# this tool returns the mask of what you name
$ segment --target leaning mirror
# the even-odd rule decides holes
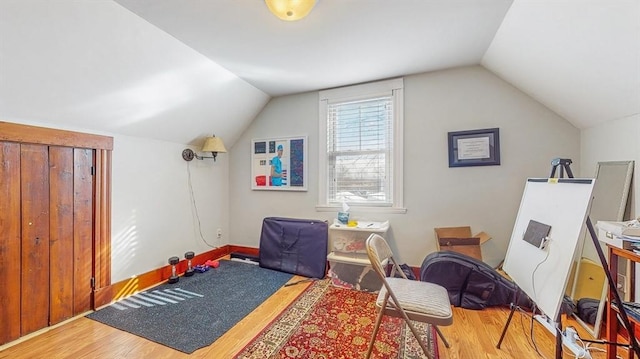
[[[567,293],[571,298],[577,309],[573,317],[595,338],[599,338],[608,287],[604,270],[601,263],[595,246],[588,232],[585,231],[581,249],[577,248],[580,255],[576,258],[574,263],[575,273],[567,288]],[[589,216],[593,225],[599,221],[621,221],[626,220],[629,196],[634,165],[633,161],[611,161],[607,162],[598,162],[595,175],[596,180],[593,192],[593,198]],[[607,257],[607,248],[599,242],[600,246]]]

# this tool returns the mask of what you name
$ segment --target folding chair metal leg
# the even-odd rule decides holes
[[[437,333],[441,339],[442,339],[444,344],[446,348],[450,348],[450,346],[448,342],[441,331],[440,331],[439,327],[434,325],[435,329],[436,329]]]
[[[396,307],[401,314],[404,321],[409,327],[420,346],[425,354],[429,359],[434,359],[431,355],[420,334],[412,323],[404,310],[401,306],[395,304],[398,303],[397,298],[391,292],[392,301]],[[389,296],[389,294],[386,295]]]
[[[430,333],[420,333],[410,318],[415,319],[416,322],[423,322],[433,325],[438,335],[443,341],[445,346],[449,349],[449,343],[436,324],[449,325],[453,323],[453,314],[448,294],[446,288],[436,284],[408,280],[404,274],[401,279],[388,275],[387,268],[388,264],[392,263],[395,270],[402,274],[393,255],[393,252],[384,238],[378,234],[372,233],[366,241],[367,254],[372,267],[383,284],[379,297],[384,303],[380,307],[366,357],[370,358],[383,315],[402,318],[419,344],[426,357],[434,359],[429,349],[435,345],[436,336]],[[406,306],[412,310],[407,312],[402,305]]]
[[[429,359],[433,359],[428,349],[420,335],[420,334],[411,322],[406,316],[406,313],[405,316],[405,321],[409,327],[420,346],[425,354]]]
[[[369,359],[372,353],[373,348],[379,329],[382,319],[384,315],[384,309],[381,309],[386,307],[389,296],[388,294],[387,294],[384,299],[382,307],[377,316],[373,332],[371,337],[366,356],[366,359]]]

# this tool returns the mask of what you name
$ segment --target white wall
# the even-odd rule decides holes
[[[228,231],[228,163],[226,154],[219,154],[216,162],[210,159],[187,162],[182,159],[181,152],[187,146],[162,141],[117,135],[114,137],[112,193],[112,281],[114,282],[167,265],[168,257],[177,256],[183,259],[186,251],[201,253],[226,243]],[[222,239],[216,239],[217,228],[222,230]],[[195,200],[195,208],[190,194],[192,187]],[[191,173],[191,188],[189,184],[188,169]],[[201,228],[203,240],[200,235],[199,224]]]
[[[640,213],[640,196],[636,195],[640,192],[640,185],[638,180],[640,155],[640,146],[639,142],[640,134],[640,113],[624,118],[610,121],[581,131],[581,175],[585,177],[594,177],[597,162],[604,161],[620,161],[631,160],[635,161],[634,172],[634,177],[632,185],[632,201],[631,216],[634,217]]]
[[[382,216],[355,212],[352,216],[375,219],[389,219],[391,223],[389,238],[401,261],[418,267],[426,255],[435,250],[433,227],[470,225],[475,232],[483,230],[494,236],[483,248],[484,260],[494,266],[503,259],[515,221],[526,177],[548,177],[551,159],[558,157],[573,159],[572,171],[579,173],[580,134],[576,128],[540,104],[480,66],[475,66],[405,77],[405,159],[404,190],[407,213]],[[234,146],[230,154],[230,215],[231,243],[258,247],[262,218],[269,216],[283,216],[332,220],[334,212],[316,212],[318,177],[317,165],[318,147],[318,92],[273,98]],[[252,138],[309,135],[308,192],[250,191],[250,142]],[[500,127],[501,166],[448,168],[447,131]]]

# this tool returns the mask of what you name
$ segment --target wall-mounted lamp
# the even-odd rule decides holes
[[[216,162],[217,153],[227,153],[226,149],[221,138],[215,136],[207,137],[203,146],[201,150],[203,152],[211,152],[213,157],[198,156],[194,151],[190,149],[186,149],[182,151],[182,156],[185,161],[190,161],[195,158],[201,160],[208,158],[213,158]]]
[[[302,19],[310,13],[315,4],[316,0],[265,0],[266,3],[270,11],[279,18],[286,21],[294,21]]]

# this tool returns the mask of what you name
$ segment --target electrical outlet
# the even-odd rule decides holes
[[[626,283],[626,276],[622,274],[617,274],[617,289],[625,293],[627,292]]]
[[[217,238],[221,238],[222,236],[222,230],[223,229],[219,228],[217,230]]]

